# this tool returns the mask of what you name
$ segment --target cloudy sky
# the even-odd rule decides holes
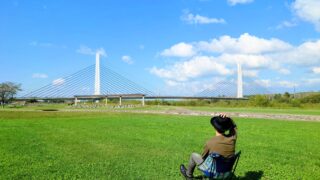
[[[2,1],[0,8],[0,82],[9,81],[20,83],[25,92],[37,89],[47,84],[60,82],[61,78],[93,64],[95,59],[94,54],[99,51],[103,56],[101,60],[104,65],[140,84],[157,94],[182,94],[189,95],[197,93],[214,86],[221,81],[235,79],[236,75],[237,63],[241,63],[244,73],[244,79],[248,79],[273,92],[295,91],[320,91],[320,0],[274,0],[270,1],[252,0],[140,0],[134,1],[128,0],[106,1],[99,0],[81,1],[42,0],[32,1]]]

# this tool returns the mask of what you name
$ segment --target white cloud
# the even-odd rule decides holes
[[[205,75],[210,74],[216,74],[223,75],[232,74],[232,71],[224,66],[223,64],[218,63],[214,57],[202,56],[197,56],[188,61],[180,62],[175,63],[173,66],[166,68],[159,68],[153,67],[150,71],[151,73],[156,75],[162,78],[169,79],[177,81],[185,81]]]
[[[223,54],[220,56],[216,58],[221,62],[225,64],[230,64],[234,65],[238,62],[239,62],[246,68],[252,68],[256,69],[267,68],[271,68],[276,69],[278,66],[278,64],[268,57],[263,55],[249,54]]]
[[[48,78],[48,75],[47,74],[39,73],[34,73],[33,75],[32,73],[32,78],[38,78],[43,79]]]
[[[306,42],[302,44],[287,51],[277,52],[274,53],[269,55],[269,57],[276,61],[282,62],[290,64],[295,64],[307,66],[316,65],[320,64],[320,40],[316,41],[312,41]]]
[[[161,52],[161,55],[164,56],[169,56],[184,57],[188,57],[193,56],[196,52],[194,51],[194,47],[190,44],[189,44],[182,42],[177,44],[172,46],[172,47]]]
[[[63,85],[65,83],[65,79],[61,78],[60,78],[53,80],[52,84],[56,86]]]
[[[88,55],[96,55],[94,54],[99,53],[101,56],[105,56],[106,58],[107,54],[106,52],[103,48],[99,48],[95,50],[83,45],[81,45],[79,49],[76,50],[77,53]]]
[[[314,24],[318,32],[319,30],[320,32],[320,1],[318,0],[296,0],[296,1],[292,3],[292,7],[297,16],[303,20],[311,23]]]
[[[186,13],[181,17],[181,21],[182,20],[188,23],[189,24],[223,24],[227,22],[224,19],[220,18],[211,18],[204,16],[199,15],[197,14],[195,15],[191,13]]]
[[[125,56],[121,56],[123,57],[121,58],[123,62],[124,62],[128,64],[133,64],[134,63],[131,57],[127,55],[123,55]]]
[[[278,26],[277,24],[276,29],[290,28],[293,27],[297,26],[297,22],[293,21],[285,21],[281,22]]]
[[[215,75],[216,77],[227,76],[236,73],[236,63],[241,62],[243,69],[243,75],[246,77],[254,77],[254,79],[259,79],[260,70],[268,70],[261,73],[265,73],[268,71],[267,77],[271,78],[273,73],[285,75],[291,74],[291,68],[298,68],[307,71],[311,69],[314,74],[320,73],[320,40],[313,41],[309,41],[296,45],[291,44],[276,38],[262,38],[251,35],[246,32],[238,37],[222,36],[208,41],[188,42],[179,43],[163,51],[160,55],[167,56],[173,56],[180,57],[173,64],[169,64],[165,67],[154,67],[149,71],[153,74],[161,78],[166,82],[168,86],[178,83],[185,83],[197,81],[207,78],[210,75]],[[290,88],[298,85],[297,82],[302,82],[302,78],[291,81],[280,81],[279,79],[274,82],[270,79],[266,79],[258,81],[263,87],[281,87]],[[312,80],[304,81],[310,84]]]
[[[320,67],[313,67],[312,70],[312,72],[316,74],[320,74]]]
[[[253,2],[255,0],[228,0],[228,3],[233,6],[233,5],[240,4],[245,4]]]
[[[205,41],[200,41],[197,45],[198,49],[201,50],[210,52],[225,53],[240,54],[238,53],[245,54],[257,54],[269,52],[273,52],[287,50],[291,48],[292,46],[290,44],[275,38],[268,39],[260,38],[251,35],[247,33],[243,33],[239,38],[233,38],[229,36],[222,36],[218,39],[214,39],[209,42]]]
[[[188,43],[179,43],[163,51],[160,55],[166,56],[187,57],[194,56],[198,56],[204,53],[212,53],[217,55],[217,59],[224,63],[233,64],[239,61],[246,67],[253,68],[263,68],[268,67],[275,70],[278,69],[279,72],[283,74],[289,74],[288,69],[279,67],[284,63],[287,64],[298,64],[308,66],[320,64],[320,40],[314,41],[308,41],[296,46],[275,38],[266,39],[253,36],[247,33],[243,33],[239,38],[233,38],[229,36],[221,36],[220,38],[209,41],[203,41]]]
[[[168,49],[163,50],[161,54],[163,56],[186,57],[193,56],[200,52],[211,53],[220,53],[219,60],[224,62],[233,64],[239,61],[246,66],[252,68],[271,67],[277,69],[278,63],[273,61],[269,56],[264,55],[264,53],[271,53],[287,51],[293,48],[290,44],[275,38],[267,39],[259,38],[246,33],[237,38],[233,38],[229,36],[223,36],[218,39],[214,39],[210,41],[203,41],[191,43],[186,43],[182,42],[174,45]]]

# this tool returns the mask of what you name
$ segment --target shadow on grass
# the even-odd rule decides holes
[[[245,180],[260,180],[262,178],[263,172],[264,171],[248,171],[248,173],[247,171],[243,177],[236,177],[234,174],[233,177],[228,178],[230,179]],[[202,175],[198,176],[197,176],[192,179],[209,179]]]
[[[263,172],[264,171],[249,171],[244,174],[246,175],[242,177],[238,177],[234,179],[243,180],[258,180],[262,178]]]

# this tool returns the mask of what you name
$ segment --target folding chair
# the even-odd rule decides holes
[[[226,158],[216,153],[212,153],[208,155],[208,156],[203,163],[198,166],[198,169],[203,172],[204,175],[210,179],[232,179],[237,166],[238,161],[240,157],[241,151],[240,151],[236,153],[231,157],[227,158]]]

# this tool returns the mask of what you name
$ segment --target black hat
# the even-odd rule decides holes
[[[210,123],[211,121],[212,126],[220,133],[224,133],[224,132],[229,130],[235,127],[235,126],[231,118],[227,117],[224,117],[224,118],[220,116],[214,116],[213,118],[212,116]]]

